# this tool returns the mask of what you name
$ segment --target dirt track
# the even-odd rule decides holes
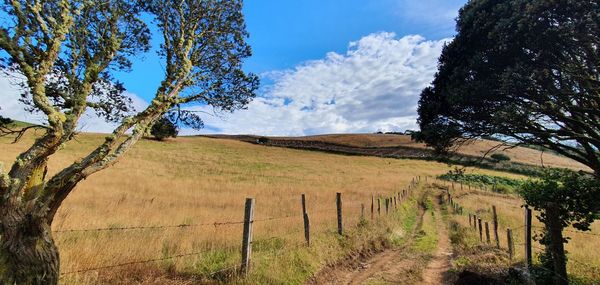
[[[445,222],[441,218],[441,213],[437,204],[435,210],[436,229],[438,236],[438,242],[436,252],[432,259],[427,263],[422,256],[407,249],[411,246],[416,234],[421,228],[425,211],[421,209],[417,223],[407,244],[398,249],[388,249],[363,258],[358,260],[348,261],[324,269],[306,283],[307,285],[320,284],[330,284],[359,285],[371,280],[378,280],[385,284],[444,284],[445,274],[450,267],[450,253],[451,249]]]
[[[446,280],[445,275],[451,267],[450,261],[452,252],[450,244],[446,222],[442,219],[438,204],[435,204],[437,217],[436,222],[436,228],[438,239],[437,248],[434,256],[427,266],[423,273],[422,277],[424,284],[436,285],[441,284],[446,284]]]

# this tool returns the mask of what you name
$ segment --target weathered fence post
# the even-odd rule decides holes
[[[480,241],[483,242],[483,233],[482,222],[481,218],[478,218],[478,227],[479,231]]]
[[[377,199],[378,204],[377,208],[378,214],[378,216],[381,216],[381,197],[378,197],[378,201]]]
[[[496,206],[494,205],[492,206],[493,218],[493,227],[496,244],[496,246],[499,250],[500,247],[500,244],[498,232],[498,220]]]
[[[389,209],[389,198],[385,198],[385,212],[387,216]]]
[[[510,259],[512,260],[514,253],[514,245],[513,241],[512,230],[509,228],[507,228],[507,244],[509,256]]]
[[[374,195],[372,195],[371,200],[371,220],[375,219],[374,218]]]
[[[486,243],[489,245],[491,242],[490,235],[489,224],[486,220],[485,225],[485,229],[486,239]]]
[[[364,220],[364,212],[365,208],[363,203],[361,203],[361,220]]]
[[[303,214],[307,213],[306,208],[306,203],[305,194],[303,194],[305,193],[301,194],[301,200],[302,212]]]
[[[341,235],[343,234],[342,213],[342,198],[341,196],[342,194],[338,192],[337,194],[336,192],[336,196],[337,216],[337,220],[338,230],[338,234]]]
[[[307,246],[310,246],[310,224],[309,217],[307,213],[306,207],[306,203],[305,194],[302,194],[301,197],[302,207],[303,215],[304,231],[305,239],[307,243]]]
[[[471,213],[468,213],[469,218],[468,216],[469,220],[469,227],[472,227]]]
[[[243,275],[247,275],[250,270],[250,260],[252,245],[252,229],[255,200],[254,198],[247,198],[245,204],[245,209],[243,230],[242,253],[241,271]]]
[[[477,217],[474,213],[473,216],[474,222],[473,227],[474,228],[476,229],[477,227]]]
[[[529,205],[525,205],[524,209],[526,210],[524,211],[525,217],[525,236],[524,234],[525,240],[525,256],[526,264],[528,269],[531,268],[532,262],[532,234],[531,230],[532,214],[531,209],[527,206]]]

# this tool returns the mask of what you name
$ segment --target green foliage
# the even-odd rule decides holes
[[[563,245],[569,241],[562,234],[563,229],[570,226],[583,231],[590,230],[590,226],[600,211],[600,181],[595,177],[588,174],[565,170],[552,169],[546,171],[541,179],[527,181],[522,187],[520,192],[527,204],[539,212],[538,219],[546,226],[537,240],[546,247],[546,251],[538,256],[541,264],[540,270],[533,272],[539,283],[544,284],[551,282],[557,276],[561,279],[566,279],[566,256]]]
[[[456,173],[449,171],[451,172],[438,176],[438,178],[444,180],[457,182],[461,182],[464,184],[481,187],[489,187],[494,191],[500,193],[512,193],[517,189],[523,184],[522,180],[513,179],[504,177],[495,176],[479,174],[463,174],[457,175]]]
[[[7,118],[0,116],[0,127],[2,127],[9,126],[7,125],[14,123],[12,122],[14,121],[9,118]]]
[[[540,221],[546,222],[545,210],[548,203],[556,203],[560,208],[560,217],[563,228],[571,225],[577,229],[582,230],[589,230],[590,225],[600,212],[600,181],[595,177],[588,174],[566,170],[550,169],[545,172],[541,179],[531,180],[524,183],[519,191],[525,202],[536,210],[540,212]]]
[[[490,157],[496,161],[498,162],[505,161],[510,161],[510,157],[505,154],[501,153],[495,153],[490,156]]]
[[[600,70],[594,67],[600,65],[600,56],[595,47],[600,44],[600,22],[598,18],[598,1],[566,0],[562,1],[496,0],[474,0],[469,2],[460,10],[457,22],[457,33],[452,42],[445,46],[439,60],[439,69],[431,86],[422,91],[418,107],[420,131],[415,137],[442,152],[461,140],[491,136],[524,144],[541,146],[581,162],[596,171],[600,171],[600,141],[594,138],[600,137],[600,114],[590,110],[596,110],[600,99],[598,78]]]
[[[156,139],[161,141],[167,138],[172,137],[177,137],[179,131],[177,126],[173,123],[167,118],[163,117],[160,119],[152,126],[151,131],[151,135],[155,137]]]

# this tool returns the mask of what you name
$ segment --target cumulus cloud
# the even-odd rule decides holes
[[[274,71],[263,74],[264,85],[255,100],[249,104],[247,110],[239,110],[233,113],[215,113],[210,106],[195,106],[188,109],[202,112],[206,127],[199,132],[188,129],[181,130],[182,135],[202,133],[250,134],[269,135],[304,135],[326,133],[347,133],[383,131],[399,131],[416,128],[416,109],[420,91],[431,82],[437,68],[437,59],[446,40],[429,41],[418,35],[414,35],[397,38],[394,33],[381,32],[368,35],[355,42],[350,43],[345,54],[330,52],[322,59],[305,62],[290,70]],[[0,115],[29,122],[43,122],[43,118],[23,111],[23,106],[18,100],[20,92],[7,78],[0,78]],[[95,132],[110,132],[116,127],[97,116],[89,109],[82,118],[79,127],[82,131]],[[136,110],[143,110],[148,103],[133,93],[125,93],[133,99]]]
[[[437,59],[446,40],[428,41],[419,35],[414,35],[397,38],[395,34],[382,32],[369,35],[349,44],[348,52],[341,54],[330,52],[323,59],[306,62],[290,70],[271,72],[264,75],[272,84],[264,88],[259,96],[249,105],[247,110],[241,110],[231,114],[204,117],[207,128],[201,132],[208,133],[214,132],[235,134],[288,135],[303,135],[323,133],[337,133],[387,131],[398,131],[416,128],[416,111],[418,98],[421,90],[431,82],[437,66]],[[194,109],[210,112],[210,107],[194,107]]]
[[[0,77],[0,116],[7,117],[16,120],[40,124],[47,123],[44,115],[40,113],[32,113],[25,111],[26,106],[18,100],[22,91],[18,83],[25,79],[17,75],[6,77]],[[109,123],[97,116],[93,110],[87,109],[80,119],[78,126],[78,130],[84,132],[92,132],[107,133],[111,132],[118,125],[114,123]],[[139,111],[145,109],[148,103],[135,94],[125,91],[124,95],[132,99],[134,109]]]

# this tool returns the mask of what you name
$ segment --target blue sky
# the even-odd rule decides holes
[[[321,133],[335,133],[389,131],[399,131],[416,128],[416,109],[419,93],[433,78],[439,54],[444,43],[450,40],[454,34],[454,20],[460,8],[467,0],[295,0],[247,0],[243,8],[254,56],[246,60],[245,69],[260,75],[263,83],[257,98],[244,110],[231,114],[215,112],[208,106],[189,106],[212,115],[205,115],[206,128],[203,133],[247,133],[269,135],[305,135]],[[119,74],[115,77],[123,81],[138,110],[143,108],[152,97],[164,73],[160,58],[152,51],[134,59],[133,72]],[[15,100],[16,96],[5,79],[0,78],[1,115],[32,121]],[[114,126],[103,122],[89,112],[81,125],[83,131],[109,132]],[[155,48],[160,42],[160,35],[155,35],[153,41]],[[183,129],[184,134],[194,134],[193,130]]]
[[[289,69],[305,61],[323,58],[329,52],[343,53],[348,47],[349,42],[358,40],[362,37],[377,32],[393,32],[399,36],[418,34],[432,40],[450,37],[455,33],[453,20],[458,10],[467,1],[447,0],[303,0],[251,0],[245,2],[244,13],[250,38],[248,40],[253,50],[253,56],[246,60],[245,70],[259,74],[271,71]],[[133,72],[120,74],[120,78],[130,92],[134,93],[147,100],[151,98],[163,75],[160,58],[155,55],[154,50],[134,60]],[[155,47],[160,43],[160,35],[154,35],[153,40]]]

